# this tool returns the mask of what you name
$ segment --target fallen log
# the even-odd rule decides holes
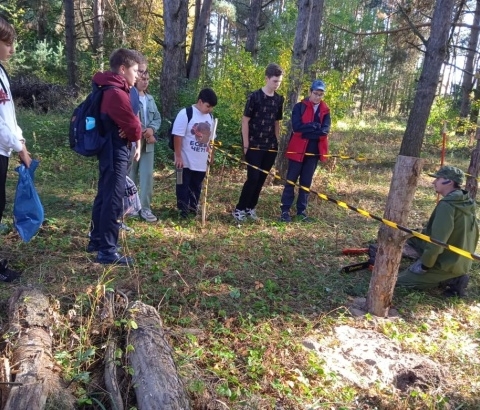
[[[11,349],[11,360],[3,360],[4,366],[11,362],[10,368],[2,370],[1,375],[10,379],[1,382],[12,383],[2,389],[2,394],[8,388],[9,392],[3,410],[17,410],[21,409],[36,410],[43,410],[48,403],[49,408],[74,409],[75,400],[65,387],[59,375],[59,369],[52,355],[52,340],[50,334],[50,329],[52,322],[51,310],[48,298],[38,290],[29,288],[18,288],[9,300],[9,327],[4,334],[7,344],[7,348]]]
[[[128,344],[133,346],[133,350],[128,353],[129,362],[133,369],[132,381],[135,388],[137,407],[141,410],[187,410],[191,409],[187,393],[178,372],[172,356],[172,349],[165,337],[161,319],[156,309],[138,301],[129,306],[129,316],[136,324],[130,331],[128,338]]]

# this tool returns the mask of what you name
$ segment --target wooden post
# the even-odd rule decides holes
[[[396,282],[404,243],[406,236],[402,231],[382,225],[378,235],[378,247],[366,302],[367,311],[379,317],[387,316],[390,307]],[[406,226],[414,195],[423,166],[424,160],[419,158],[402,156],[398,156],[391,182],[384,218],[402,225]]]
[[[160,316],[153,307],[138,301],[129,306],[130,316],[136,323],[139,328],[131,330],[128,339],[128,343],[133,346],[133,350],[127,355],[133,370],[132,380],[135,390],[139,410],[153,410],[157,409],[168,410],[191,410],[187,394],[172,357],[172,349],[165,337]]]
[[[206,223],[206,211],[207,205],[208,185],[210,168],[214,157],[214,149],[215,149],[214,145],[211,145],[209,152],[206,172],[205,181],[203,192],[202,211],[201,210],[202,218],[202,227],[204,227]],[[214,119],[212,130],[212,135],[213,137],[212,142],[214,142],[216,135],[216,130],[218,122],[218,119]]]

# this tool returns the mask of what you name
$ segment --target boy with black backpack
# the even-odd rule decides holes
[[[213,119],[211,113],[217,104],[217,97],[214,91],[209,88],[204,88],[200,92],[196,103],[191,106],[191,116],[187,115],[187,108],[182,109],[177,115],[172,128],[175,166],[182,174],[181,180],[177,178],[176,190],[177,202],[177,207],[182,218],[186,218],[190,215],[196,215],[203,182],[206,173],[209,148],[209,143],[212,137]]]
[[[130,153],[128,143],[139,141],[142,135],[142,128],[139,118],[133,112],[129,96],[130,90],[137,78],[138,64],[142,62],[137,52],[126,49],[117,49],[110,55],[110,71],[96,73],[93,78],[93,82],[102,87],[112,87],[104,90],[100,109],[103,128],[106,142],[97,156],[99,160],[99,177],[97,194],[93,204],[90,237],[87,251],[91,252],[98,251],[96,261],[103,264],[132,265],[133,259],[117,252],[119,231],[122,218],[126,176]],[[134,157],[138,159],[140,155],[140,143]]]

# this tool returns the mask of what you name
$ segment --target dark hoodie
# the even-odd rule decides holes
[[[474,201],[469,197],[467,192],[459,189],[451,192],[439,201],[430,218],[424,231],[426,235],[438,240],[470,252],[474,253],[478,242],[479,234]],[[428,267],[460,275],[465,274],[471,268],[472,260],[432,243],[427,243],[421,257],[422,264]]]
[[[129,96],[130,88],[125,80],[121,75],[108,71],[104,72],[99,72],[94,75],[93,80],[98,86],[116,86],[105,91],[102,100],[100,111],[116,124],[126,134],[126,140],[133,142],[140,140],[142,135],[142,128],[140,120],[133,112]],[[118,138],[118,129],[116,135]]]

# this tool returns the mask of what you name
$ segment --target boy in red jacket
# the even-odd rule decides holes
[[[330,111],[328,106],[323,100],[325,92],[325,83],[320,80],[314,80],[310,88],[310,95],[295,105],[292,111],[292,123],[293,133],[288,146],[286,156],[289,160],[286,180],[296,183],[299,178],[301,187],[310,188],[315,170],[319,161],[326,161],[325,156],[328,152],[328,134],[331,124]],[[295,199],[294,185],[286,183],[281,199],[281,211],[280,222],[291,222],[290,209]],[[309,191],[300,188],[296,202],[297,218],[306,223],[311,220],[306,214]]]
[[[107,264],[131,265],[134,261],[130,257],[119,254],[117,250],[119,231],[123,210],[123,201],[128,162],[130,153],[128,146],[130,142],[140,141],[142,134],[142,128],[139,118],[133,112],[129,94],[137,78],[138,64],[142,62],[139,54],[133,50],[123,49],[117,49],[110,55],[110,71],[96,73],[93,78],[93,82],[99,86],[114,86],[104,91],[100,111],[105,134],[108,141],[98,155],[99,163],[99,177],[97,194],[93,204],[90,237],[90,242],[87,248],[89,252],[98,251],[96,262]],[[138,161],[140,154],[140,149],[136,149],[134,158]]]

